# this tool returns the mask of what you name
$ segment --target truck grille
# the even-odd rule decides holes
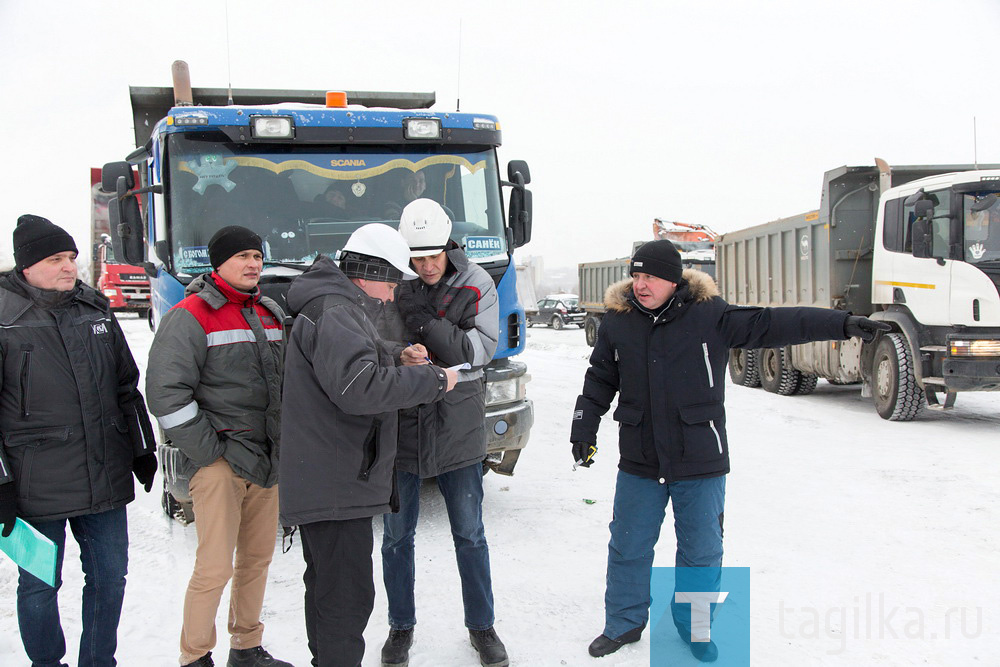
[[[520,323],[517,313],[511,313],[508,318],[508,335],[507,333],[509,347],[514,348],[520,346]]]

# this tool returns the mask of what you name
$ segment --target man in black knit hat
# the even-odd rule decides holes
[[[144,402],[137,388],[139,372],[106,297],[77,279],[77,245],[66,231],[41,216],[22,215],[13,233],[15,270],[0,274],[0,463],[0,533],[6,538],[14,528],[18,516],[58,545],[55,588],[19,569],[17,607],[20,635],[28,658],[34,665],[61,665],[67,649],[59,618],[58,599],[67,521],[80,549],[81,563],[86,576],[82,596],[82,627],[78,665],[114,665],[118,625],[124,593],[128,556],[126,504],[134,500],[133,474],[149,492],[156,471],[155,444]]]
[[[198,542],[195,566],[185,595],[179,663],[193,667],[212,667],[216,639],[216,616],[224,588],[230,580],[228,667],[290,667],[288,663],[274,658],[261,646],[264,627],[261,615],[267,575],[275,544],[278,513],[278,456],[283,334],[283,312],[273,300],[262,296],[258,285],[263,265],[263,244],[259,235],[242,226],[228,226],[218,231],[207,245],[214,270],[195,279],[186,288],[187,296],[163,317],[150,349],[146,392],[151,410],[174,449],[166,449],[181,478],[187,478],[194,509]]]
[[[725,428],[724,375],[730,348],[779,347],[816,340],[835,340],[858,336],[869,342],[888,325],[844,312],[817,308],[764,308],[731,306],[721,298],[713,278],[699,270],[683,269],[680,254],[669,240],[646,242],[632,256],[629,278],[609,287],[604,298],[608,311],[601,324],[581,394],[576,402],[570,437],[574,462],[587,468],[593,462],[599,423],[617,393],[619,402],[613,417],[619,424],[619,462],[606,578],[605,629],[589,646],[591,656],[601,657],[639,640],[649,617],[651,570],[654,550],[669,501],[672,506],[677,543],[676,568],[721,568],[725,482],[729,469],[729,444]],[[671,604],[674,624],[696,658],[706,662],[717,658],[706,621],[692,618],[689,605]]]

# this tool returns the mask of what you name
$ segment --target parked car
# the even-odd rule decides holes
[[[536,313],[528,313],[527,318],[527,327],[536,324],[546,324],[555,329],[561,329],[567,324],[574,324],[582,328],[587,313],[580,307],[578,296],[573,294],[555,294],[546,297],[538,301]]]

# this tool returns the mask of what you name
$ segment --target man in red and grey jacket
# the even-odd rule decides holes
[[[261,295],[258,285],[263,265],[262,238],[245,227],[233,226],[222,228],[209,242],[209,253],[214,271],[196,278],[187,288],[187,297],[170,310],[162,321],[149,351],[147,401],[169,441],[185,455],[182,475],[189,477],[198,538],[196,561],[184,601],[180,664],[213,667],[211,652],[216,643],[215,618],[224,587],[233,578],[229,618],[230,645],[228,667],[281,667],[289,664],[272,658],[261,646],[263,627],[260,617],[267,575],[276,540],[278,509],[277,476],[282,358],[282,312],[275,302]]]

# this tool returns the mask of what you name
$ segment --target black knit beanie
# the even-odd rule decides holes
[[[62,252],[70,251],[78,253],[74,239],[63,229],[45,218],[30,214],[20,215],[13,233],[13,239],[15,266],[16,270],[21,271],[50,256]]]
[[[652,275],[674,283],[679,283],[682,277],[683,267],[680,253],[669,240],[657,240],[646,243],[637,249],[631,259],[629,270],[630,275],[637,272]]]
[[[216,232],[209,242],[208,248],[211,265],[215,269],[239,252],[246,250],[257,250],[263,254],[263,242],[259,235],[245,227],[233,225],[225,227]]]

